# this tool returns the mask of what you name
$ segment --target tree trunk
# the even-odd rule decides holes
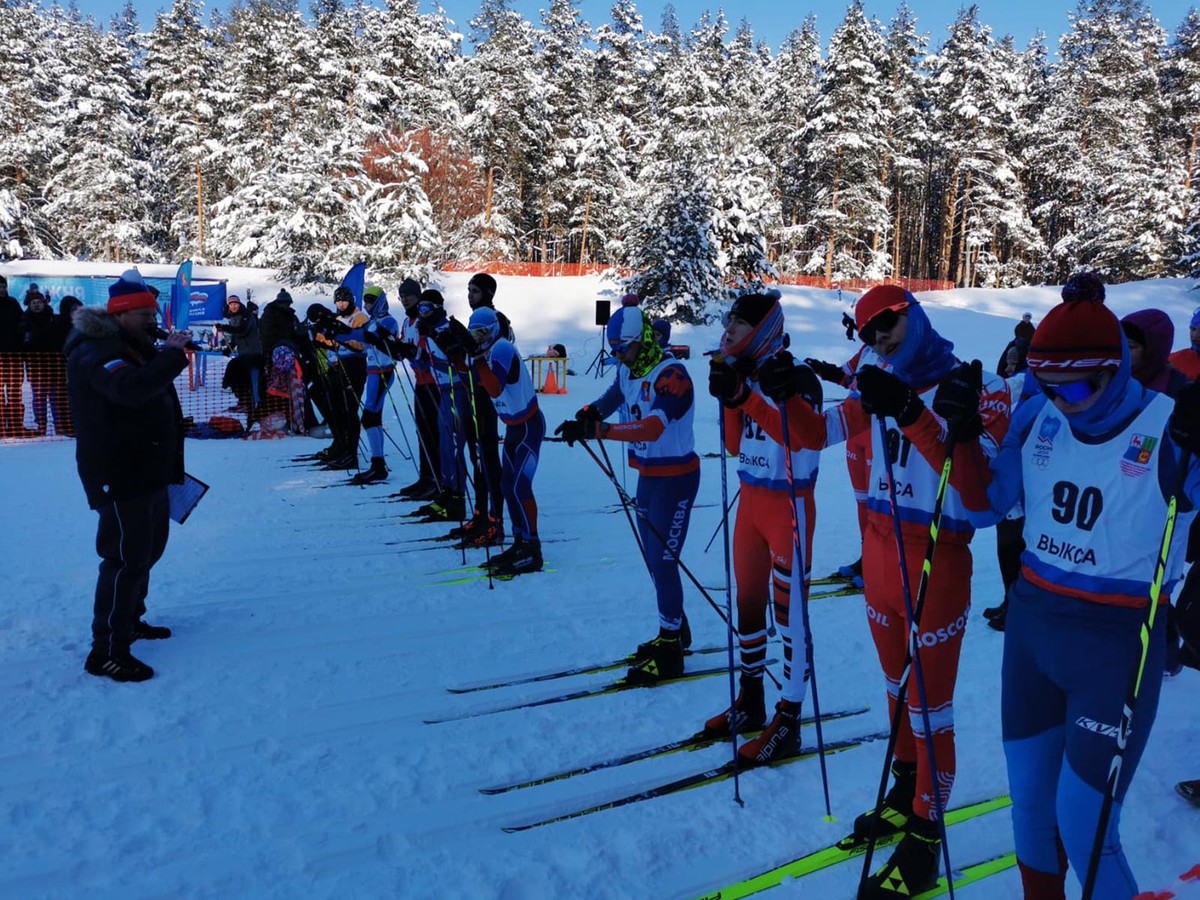
[[[590,211],[590,206],[592,198],[592,189],[589,188],[585,201],[585,210],[582,222],[580,256],[579,260],[581,266],[585,265],[587,261],[587,248],[588,230]]]
[[[825,278],[832,279],[833,262],[836,239],[836,228],[831,221],[829,235],[827,244],[825,264]],[[835,215],[837,211],[840,185],[840,169],[842,149],[838,149],[836,158],[831,205],[831,210]]]

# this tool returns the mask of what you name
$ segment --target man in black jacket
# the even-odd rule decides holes
[[[74,315],[75,328],[66,341],[69,398],[77,436],[76,455],[78,471],[90,506],[99,513],[97,547],[101,560],[94,604],[92,649],[85,664],[86,672],[118,681],[143,681],[153,676],[153,669],[131,655],[130,646],[134,640],[168,638],[171,630],[143,622],[150,571],[165,550],[169,529],[168,485],[184,482],[183,417],[173,381],[186,367],[187,331],[169,336],[162,351],[154,349],[157,303],[137,271],[131,269],[109,288],[107,312],[84,308]]]
[[[23,310],[18,300],[8,294],[6,277],[0,275],[0,437],[22,437],[25,433],[23,423],[25,411],[22,396],[23,367],[22,362],[23,339],[21,325]]]

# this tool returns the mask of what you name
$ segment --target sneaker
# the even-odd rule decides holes
[[[150,679],[154,674],[154,669],[132,656],[128,651],[116,652],[111,655],[94,648],[85,661],[84,670],[92,675],[107,677],[118,682],[138,682]]]
[[[733,708],[735,721],[734,725],[738,734],[762,729],[766,720],[762,678],[752,678],[742,675],[740,682],[740,689]],[[707,737],[725,737],[731,735],[730,710],[727,710],[707,720],[703,730]]]
[[[383,458],[379,457],[373,457],[369,468],[358,473],[350,479],[350,483],[356,485],[363,485],[373,483],[386,482],[389,472]]]
[[[741,761],[748,765],[763,765],[795,755],[799,748],[800,728],[799,717],[801,705],[781,700],[776,707],[776,712],[770,724],[756,737],[743,744],[738,750]]]
[[[873,809],[855,818],[853,835],[863,841],[870,839],[873,825],[876,839],[900,833],[912,817],[912,806],[916,791],[917,767],[915,763],[893,760],[891,767],[894,783],[886,795],[878,816]]]
[[[646,658],[629,669],[625,677],[626,683],[648,686],[653,686],[664,680],[681,677],[684,672],[683,651],[678,632],[666,632],[651,642],[651,649]]]
[[[889,900],[893,898],[910,898],[930,888],[936,883],[939,870],[940,837],[936,823],[914,815],[904,830],[904,834],[889,860],[860,887],[857,900]]]
[[[169,627],[152,625],[142,620],[138,620],[133,627],[132,633],[133,635],[132,640],[158,640],[170,638],[173,635]]]
[[[492,567],[492,573],[497,576],[508,577],[540,571],[543,567],[543,560],[540,548],[540,542],[536,539],[517,541],[512,548],[512,555],[507,557],[503,563]]]
[[[634,653],[630,656],[630,661],[635,664],[648,658],[654,643],[667,632],[660,628],[659,633],[649,640],[639,644]],[[680,628],[678,634],[681,646],[684,651],[691,647],[692,637],[689,623],[685,614],[683,614]]]

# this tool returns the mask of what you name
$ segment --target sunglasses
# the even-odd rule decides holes
[[[859,338],[868,346],[875,345],[880,332],[889,333],[896,327],[901,315],[894,309],[885,309],[874,316],[859,330]]]
[[[472,338],[477,344],[481,344],[487,341],[491,334],[491,327],[478,327],[469,330]]]
[[[418,314],[422,316],[428,316],[434,310],[435,304],[429,301],[420,301],[416,306]]]
[[[630,350],[633,345],[637,342],[635,339],[622,342],[610,342],[611,352],[615,354],[624,354]]]
[[[1103,388],[1105,381],[1103,371],[1098,371],[1084,379],[1061,383],[1048,383],[1035,376],[1038,385],[1044,394],[1051,400],[1060,399],[1069,404],[1076,404],[1087,400]]]

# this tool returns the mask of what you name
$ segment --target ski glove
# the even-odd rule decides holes
[[[1169,421],[1169,432],[1171,437],[1179,446],[1195,455],[1200,457],[1200,382],[1192,382],[1184,387],[1177,396],[1172,414]]]
[[[585,424],[597,425],[602,421],[602,417],[598,409],[589,404],[579,409],[575,414],[575,421]]]
[[[863,408],[867,413],[878,416],[894,418],[899,426],[903,428],[913,424],[924,408],[924,403],[914,390],[895,375],[872,365],[867,365],[858,370],[857,383]]]
[[[959,441],[972,441],[982,433],[983,425],[978,406],[982,395],[982,364],[978,359],[968,363],[960,363],[939,383],[932,405],[933,411],[945,420],[953,437]]]
[[[709,391],[712,396],[718,398],[725,407],[732,408],[739,407],[749,398],[751,391],[741,370],[743,366],[738,363],[732,365],[722,359],[715,357],[710,361]]]
[[[812,358],[806,358],[805,363],[823,380],[836,385],[842,386],[846,379],[846,373],[842,367],[837,365]]]
[[[758,368],[759,385],[763,393],[777,404],[781,404],[798,393],[795,361],[790,352],[783,350],[765,359]]]
[[[584,421],[573,419],[563,421],[555,430],[555,434],[561,436],[569,446],[574,446],[575,442],[591,438],[595,436],[598,422]]]

